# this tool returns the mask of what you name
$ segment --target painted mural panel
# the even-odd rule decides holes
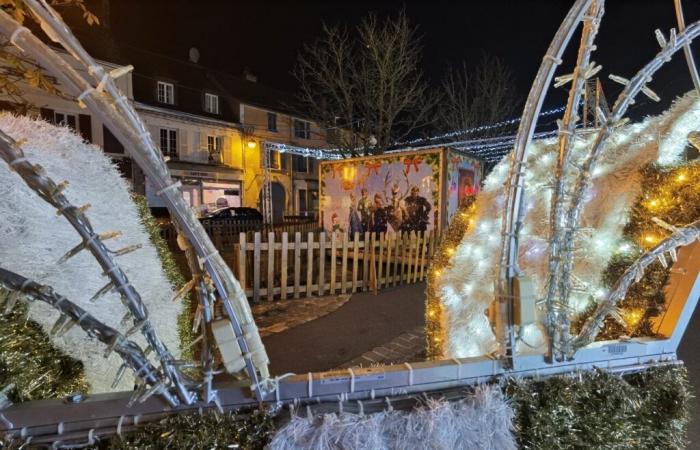
[[[432,230],[439,221],[439,200],[440,154],[435,153],[409,154],[327,163],[321,164],[321,204],[323,225],[326,230],[347,233],[351,236],[355,232],[372,232],[421,231]]]
[[[482,166],[479,160],[452,152],[447,154],[447,217],[449,222],[459,207],[468,198],[475,195],[479,192],[482,178]]]

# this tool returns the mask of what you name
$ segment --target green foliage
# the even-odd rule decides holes
[[[124,440],[115,437],[109,441],[102,444],[98,448],[114,450],[194,449],[222,449],[231,448],[247,450],[263,450],[270,439],[273,429],[272,417],[265,410],[256,410],[248,412],[229,412],[222,414],[215,412],[210,412],[202,414],[183,414],[170,416],[158,422],[146,425],[133,434],[126,436]]]
[[[686,446],[685,431],[690,418],[689,409],[691,395],[686,369],[682,367],[662,367],[624,376],[620,376],[599,371],[552,377],[542,380],[514,380],[506,387],[517,411],[516,433],[520,449],[561,449],[682,449]]]
[[[151,242],[156,249],[164,271],[174,291],[178,291],[186,282],[170,250],[166,241],[162,237],[160,233],[160,226],[152,215],[148,206],[147,201],[144,196],[138,194],[132,193],[132,198],[138,208],[140,217]],[[193,340],[192,332],[193,310],[193,302],[197,300],[191,295],[186,295],[182,300],[184,304],[183,309],[178,319],[178,329],[182,351],[181,359],[192,359],[193,357],[190,345]]]

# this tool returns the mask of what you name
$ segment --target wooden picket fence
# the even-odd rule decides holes
[[[346,233],[295,233],[291,235],[284,231],[281,235],[271,232],[266,235],[254,232],[252,243],[246,233],[240,233],[239,243],[234,246],[233,270],[244,288],[247,296],[257,303],[262,299],[268,300],[343,294],[372,290],[377,291],[385,287],[418,282],[426,279],[428,263],[435,249],[437,236],[434,232],[375,233],[355,233],[351,240]]]

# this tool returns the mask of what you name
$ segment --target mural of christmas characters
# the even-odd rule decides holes
[[[482,165],[480,161],[444,148],[438,148],[433,150],[396,153],[374,157],[358,158],[322,163],[320,167],[321,193],[321,222],[326,231],[346,234],[351,238],[355,232],[362,233],[429,231],[442,227],[446,220],[450,218],[464,199],[477,193],[482,174]],[[443,197],[447,208],[441,208]]]

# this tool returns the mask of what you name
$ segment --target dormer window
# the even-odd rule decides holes
[[[174,103],[174,84],[170,83],[159,81],[157,83],[157,97],[159,102],[161,103],[173,105]]]
[[[204,102],[204,110],[209,113],[214,114],[220,114],[219,105],[219,96],[214,94],[205,93]]]

